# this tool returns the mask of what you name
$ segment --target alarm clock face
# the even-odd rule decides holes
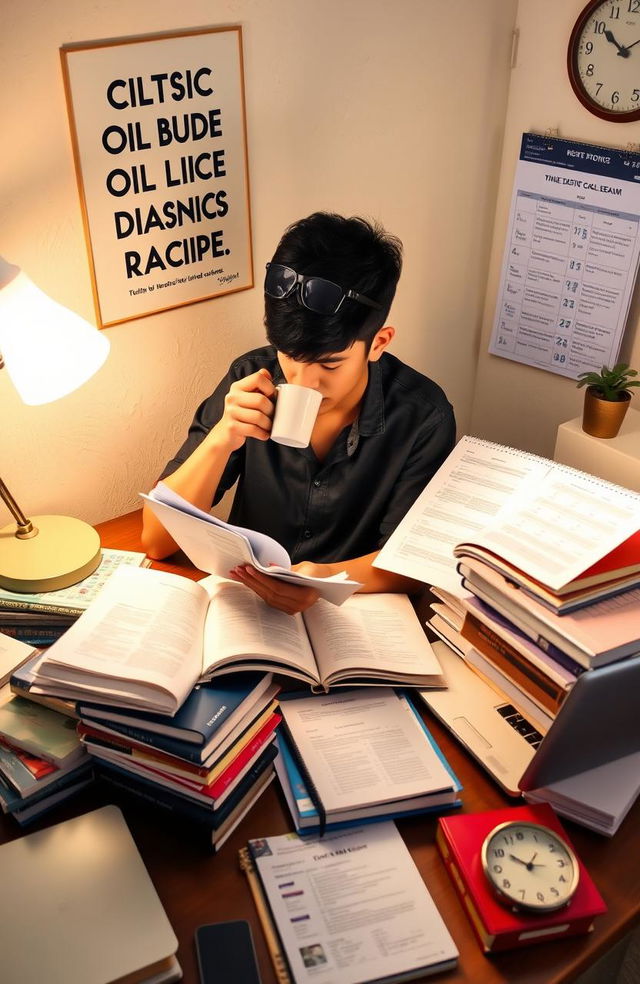
[[[607,2],[592,2],[586,6],[576,23],[571,36],[568,53],[568,68],[572,86],[580,101],[594,114],[611,121],[628,121],[640,118],[640,0],[607,0]]]
[[[499,825],[490,832],[483,843],[481,857],[484,872],[499,900],[511,907],[526,911],[549,912],[568,904],[576,890],[579,877],[579,867],[574,853],[564,840],[552,830],[534,823],[513,821]]]

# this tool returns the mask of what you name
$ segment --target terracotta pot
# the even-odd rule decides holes
[[[598,394],[598,390],[592,386],[588,386],[585,392],[585,397],[583,414],[582,429],[592,436],[600,438],[612,438],[617,436],[630,402],[631,396],[629,392],[622,393],[620,401],[611,401],[602,399]]]

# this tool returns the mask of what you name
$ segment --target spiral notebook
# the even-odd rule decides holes
[[[375,566],[443,588],[461,597],[466,594],[456,569],[456,556],[482,556],[484,563],[496,558],[512,570],[524,572],[534,586],[540,584],[551,595],[570,600],[561,610],[592,602],[571,597],[571,583],[629,539],[639,561],[640,494],[537,455],[465,435],[437,472],[378,555]],[[610,586],[610,593],[627,589],[640,579],[638,571]],[[601,585],[600,598],[607,588]]]
[[[279,984],[313,984],[314,980],[350,984],[389,984],[421,978],[453,968],[457,961],[457,948],[410,854],[393,822],[388,821],[318,837],[301,837],[291,834],[254,839],[240,853],[240,865],[246,874]]]

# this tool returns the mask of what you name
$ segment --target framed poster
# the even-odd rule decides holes
[[[76,169],[90,262],[97,322],[104,327],[253,286],[241,29],[237,26],[70,45],[60,49]]]

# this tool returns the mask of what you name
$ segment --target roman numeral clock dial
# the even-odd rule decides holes
[[[628,122],[640,119],[640,0],[592,0],[583,10],[575,24],[570,38],[567,59],[569,77],[575,94],[584,106],[595,115],[612,122]]]

